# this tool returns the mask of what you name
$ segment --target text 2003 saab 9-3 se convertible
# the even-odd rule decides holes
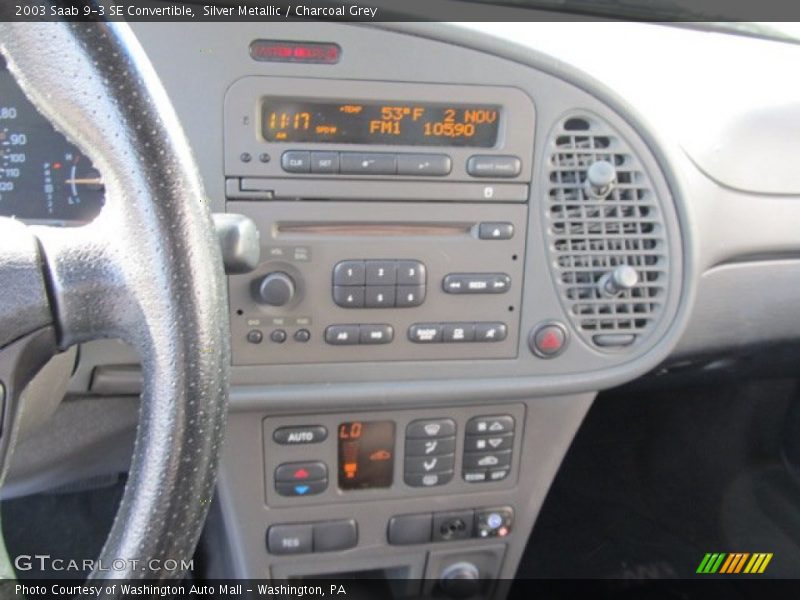
[[[505,8],[519,20],[452,24],[359,16],[359,23],[319,14],[312,19],[213,15],[202,19],[203,2],[180,2],[185,13],[164,16],[170,2],[118,3],[139,10],[129,21],[104,13],[66,20],[36,13],[53,5],[6,0],[0,36],[0,462],[2,485],[2,593],[12,597],[82,596],[456,598],[555,597],[566,579],[595,580],[572,592],[634,596],[656,590],[700,598],[715,581],[736,597],[741,585],[800,577],[800,406],[797,393],[800,332],[800,46],[791,23],[541,22],[524,2]],[[626,18],[630,6],[605,1],[602,16]],[[483,4],[447,1],[452,20]]]

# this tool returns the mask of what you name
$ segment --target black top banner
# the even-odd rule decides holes
[[[601,19],[664,22],[691,22],[698,23],[739,22],[747,34],[771,29],[765,22],[800,21],[800,2],[794,0],[624,0],[292,0],[1,0],[0,5],[0,21],[111,21],[222,22],[304,20],[326,20],[360,22],[419,21],[459,21],[464,22],[487,21],[581,21]]]

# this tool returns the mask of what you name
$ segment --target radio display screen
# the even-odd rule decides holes
[[[465,147],[493,147],[497,144],[501,106],[496,105],[395,102],[368,103],[352,101],[309,101],[286,98],[264,98],[261,107],[261,129],[264,140],[270,142],[292,142]]]
[[[355,421],[340,423],[338,431],[338,483],[341,490],[381,488],[391,487],[393,480],[393,475],[395,436],[395,425],[393,421],[374,421],[370,422]]]

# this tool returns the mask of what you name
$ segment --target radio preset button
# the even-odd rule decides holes
[[[452,294],[499,294],[507,292],[510,288],[511,282],[511,278],[507,274],[501,273],[453,273],[445,276],[442,285],[445,292]]]
[[[347,324],[345,325],[332,325],[327,327],[325,331],[325,342],[332,345],[354,345],[359,343],[360,327],[356,324]]]
[[[394,175],[397,171],[397,164],[396,155],[392,154],[372,153],[341,153],[340,158],[340,173],[345,174],[386,175]]]
[[[409,340],[415,343],[437,343],[442,341],[443,326],[440,324],[415,324],[410,326],[408,333]]]
[[[474,177],[493,178],[512,178],[518,176],[521,171],[521,161],[519,157],[514,156],[472,155],[467,162],[467,170],[468,174]]]
[[[363,286],[345,286],[335,285],[333,291],[333,295],[334,301],[338,306],[346,308],[360,308],[364,307],[365,303],[366,288]]]
[[[451,172],[452,166],[452,162],[450,156],[439,154],[400,154],[397,158],[397,173],[400,175],[415,176],[446,176]]]
[[[482,240],[509,240],[513,238],[514,232],[514,227],[512,223],[492,222],[479,223],[478,232],[478,237]]]
[[[310,153],[307,151],[292,151],[283,152],[281,159],[281,165],[284,171],[291,173],[310,173]]]
[[[333,281],[334,285],[365,285],[366,281],[366,268],[365,261],[354,260],[340,261],[334,266],[333,275]]]
[[[330,174],[339,172],[339,153],[335,152],[311,152],[310,169],[312,173],[325,173]]]
[[[397,261],[385,260],[365,260],[366,270],[366,285],[394,285],[396,282]]]
[[[418,261],[401,260],[397,262],[397,268],[396,281],[398,285],[425,285],[426,281],[426,268],[424,264]]]
[[[363,324],[359,326],[360,333],[359,340],[361,344],[384,344],[389,343],[393,340],[394,330],[389,324]]]
[[[398,308],[414,307],[423,304],[426,294],[426,287],[423,285],[417,285],[413,286],[409,285],[405,285],[401,286],[397,286],[395,303]]]
[[[389,285],[385,286],[381,285],[376,286],[372,285],[367,285],[365,292],[365,306],[368,308],[390,308],[395,306],[395,300],[396,290],[395,286]]]

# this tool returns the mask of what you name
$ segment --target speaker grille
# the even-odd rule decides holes
[[[657,322],[664,308],[669,266],[668,240],[659,201],[647,173],[628,145],[611,126],[592,115],[578,115],[564,118],[555,129],[549,144],[548,185],[545,216],[549,251],[559,294],[573,325],[589,344],[603,348],[629,347],[644,337]],[[617,182],[606,198],[597,198],[585,189],[587,170],[592,163],[602,160],[615,165]],[[628,265],[638,273],[638,282],[631,288],[612,296],[601,290],[600,279],[620,265]]]

